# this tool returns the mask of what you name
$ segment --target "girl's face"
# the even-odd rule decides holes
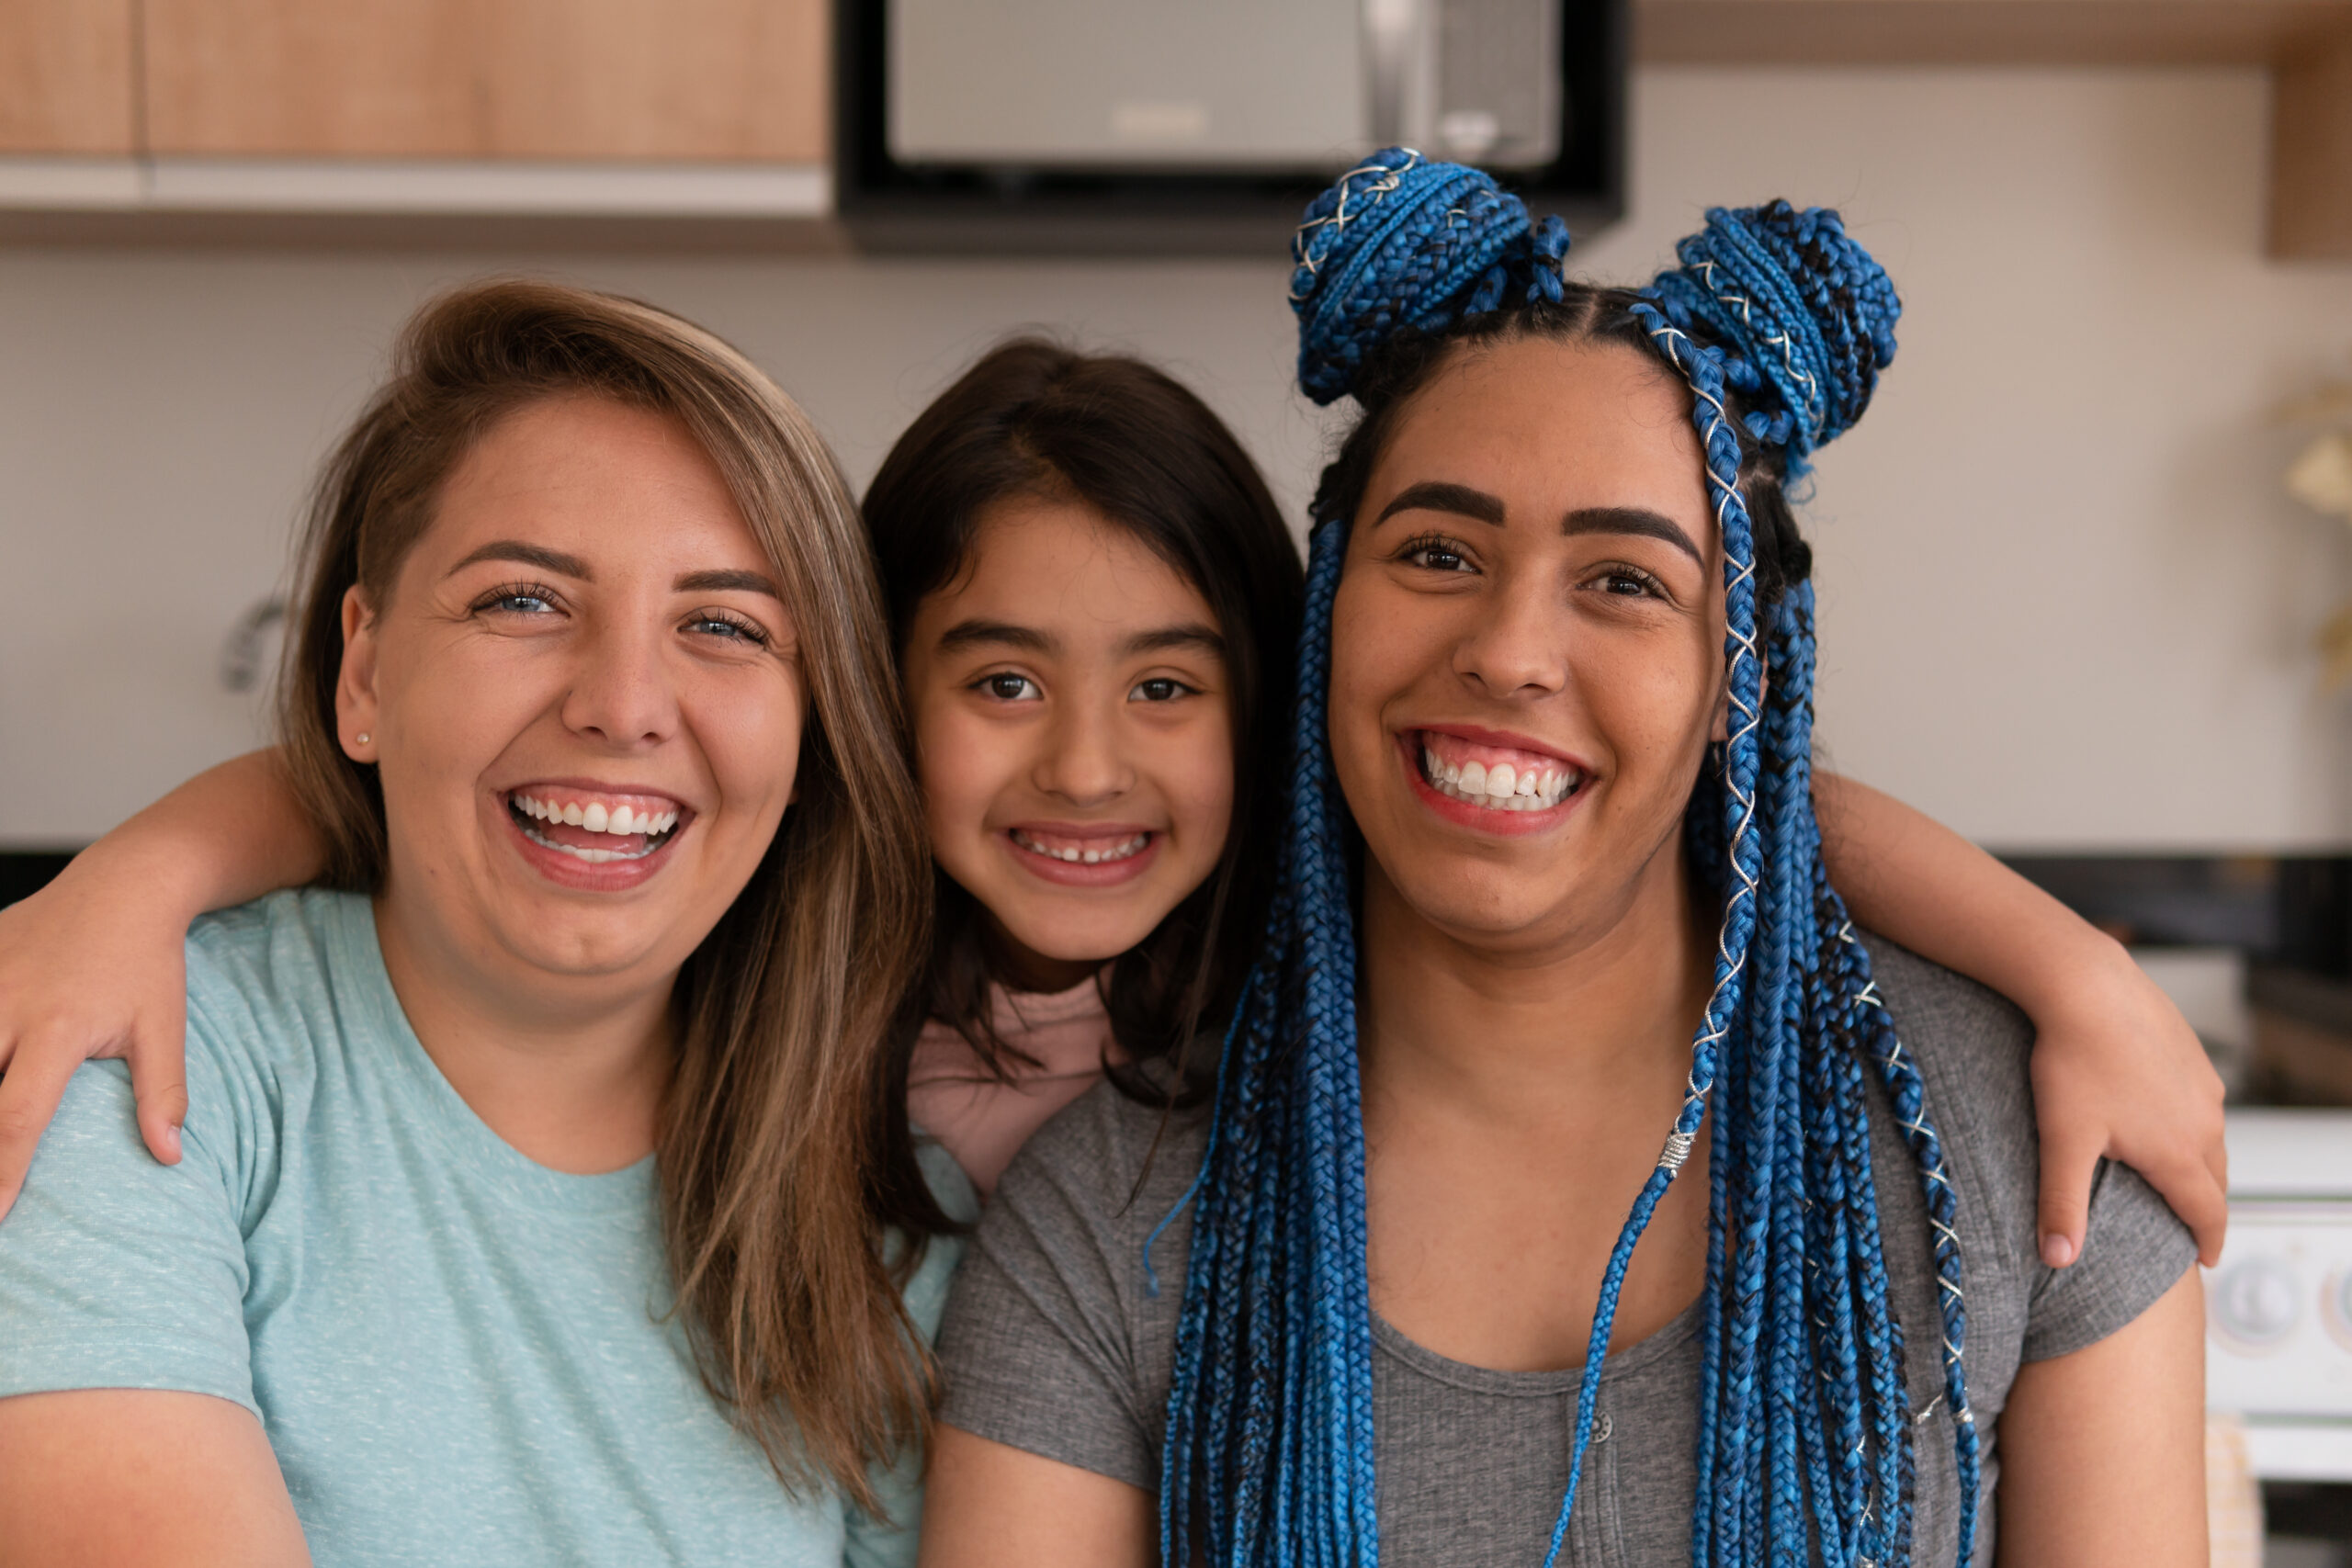
[[[964,571],[917,607],[902,658],[933,852],[940,866],[984,906],[1037,983],[1068,983],[1140,942],[1215,869],[1231,821],[1234,764],[1230,697],[1220,628],[1201,593],[1145,545],[1080,502],[1026,497],[1001,502],[982,515]]]
[[[706,453],[674,420],[598,399],[569,396],[525,407],[495,425],[447,479],[433,520],[402,562],[386,604],[349,592],[337,716],[345,751],[379,768],[390,841],[387,902],[470,966],[631,985],[667,978],[719,919],[766,853],[793,789],[805,702],[793,630],[770,565]]]
[[[1725,703],[1722,559],[1685,389],[1635,349],[1533,339],[1463,351],[1406,409],[1374,470],[1353,527],[1335,604],[1329,726],[1338,781],[1368,844],[1370,871],[1439,932],[1481,949],[1541,954],[1612,929],[1649,879],[1679,869],[1679,825],[1711,737],[1721,737]]]

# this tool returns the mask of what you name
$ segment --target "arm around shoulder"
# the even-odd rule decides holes
[[[323,869],[323,851],[272,752],[255,752],[203,773],[109,833],[74,860],[51,886],[0,912],[0,1216],[8,1213],[74,1070],[91,1057],[125,1057],[137,1089],[141,1137],[159,1161],[176,1161],[186,1105],[183,940],[190,921],[207,910],[242,903],[277,887],[308,882]]]

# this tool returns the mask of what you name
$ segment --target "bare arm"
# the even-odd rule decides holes
[[[258,1420],[243,1407],[208,1395],[156,1391],[94,1390],[0,1398],[0,1565],[48,1568],[298,1568],[311,1560],[282,1477]]]
[[[2192,1269],[2141,1317],[2115,1334],[2079,1351],[2020,1368],[1999,1424],[1998,1553],[2000,1562],[2054,1568],[2199,1568],[2208,1561],[2204,1454],[2203,1302],[2200,1280]]]
[[[1157,1558],[1157,1512],[1151,1496],[1132,1485],[942,1425],[935,1428],[926,1490],[918,1568],[1151,1568]]]
[[[93,1056],[124,1056],[130,1064],[142,1136],[157,1158],[172,1164],[179,1157],[179,1124],[185,1114],[183,939],[195,916],[313,879],[323,867],[322,846],[269,750],[234,759],[194,778],[79,854],[50,887],[0,912],[0,1216],[14,1204],[37,1145],[75,1067]]]
[[[1831,879],[1859,922],[2009,998],[2030,1015],[2037,1031],[2030,1068],[2041,1142],[2041,1244],[2044,1262],[2063,1268],[2081,1254],[2097,1162],[2104,1156],[2131,1166],[2153,1185],[2195,1233],[2205,1263],[2218,1261],[2227,1215],[2221,1084],[2192,1029],[2118,943],[1968,841],[1890,796],[1834,774],[1817,774],[1814,792]]]

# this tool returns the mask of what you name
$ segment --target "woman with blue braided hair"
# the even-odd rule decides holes
[[[1288,823],[1266,944],[1230,1032],[1211,1114],[1186,1121],[1097,1091],[1036,1136],[1005,1177],[960,1277],[941,1346],[947,1383],[926,1515],[925,1562],[1317,1564],[1991,1562],[2066,1563],[2202,1562],[2200,1307],[2188,1233],[2128,1168],[2103,1169],[2081,1258],[2062,1272],[2036,1256],[2029,1027],[2001,998],[1852,926],[1825,869],[1811,792],[1813,631],[1809,563],[1783,486],[1862,413],[1894,348],[1893,286],[1829,211],[1719,209],[1647,289],[1603,289],[1563,278],[1566,235],[1470,170],[1394,151],[1352,172],[1308,210],[1294,280],[1305,390],[1363,411],[1317,495]]]

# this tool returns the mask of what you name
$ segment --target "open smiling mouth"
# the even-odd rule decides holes
[[[627,805],[608,807],[602,803],[535,796],[517,792],[509,795],[505,804],[519,830],[533,843],[589,863],[638,861],[655,853],[673,838],[681,822],[678,809],[636,811]]]
[[[1584,784],[1584,773],[1558,758],[1514,749],[1474,744],[1436,731],[1419,731],[1412,739],[1422,778],[1431,790],[1451,799],[1485,809],[1512,812],[1544,811],[1562,805]]]
[[[1015,829],[1008,834],[1014,844],[1025,852],[1068,863],[1114,863],[1134,858],[1150,846],[1155,835],[1148,830],[1110,838],[1084,838],[1073,835],[1040,834]]]

